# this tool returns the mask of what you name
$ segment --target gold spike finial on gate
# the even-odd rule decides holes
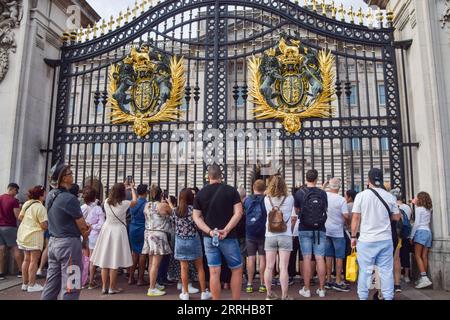
[[[362,9],[360,6],[359,9],[356,16],[357,16],[359,21],[358,20],[359,24],[359,25],[363,25],[364,21],[364,15],[362,11]]]
[[[93,32],[93,37],[94,39],[97,38],[97,33],[99,29],[96,22],[95,24],[94,22],[93,30],[92,28]]]
[[[133,18],[134,20],[137,16],[137,13],[139,9],[139,6],[137,0],[135,0],[135,3],[132,11],[133,13]]]
[[[75,29],[71,31],[70,34],[70,39],[72,42],[76,42],[77,40],[77,33]]]
[[[335,5],[335,1],[333,0],[331,4],[331,16],[334,20],[336,17],[336,15],[337,9]]]
[[[327,8],[326,1],[324,0],[322,0],[321,4],[322,14],[323,15],[325,15],[326,17],[327,12]]]
[[[345,21],[346,10],[345,10],[343,5],[342,2],[338,11],[340,15],[340,19],[341,21]]]
[[[355,14],[353,10],[353,6],[351,6],[349,12],[348,10],[348,15],[350,18],[350,23],[354,23],[355,22],[354,17],[355,19]]]
[[[104,35],[106,31],[107,25],[105,19],[102,19],[102,23],[100,27],[101,29],[101,35]]]
[[[116,19],[117,25],[116,27],[117,29],[121,27],[121,23],[124,18],[123,17],[122,11],[120,11],[119,14],[118,18]]]
[[[67,43],[70,39],[70,32],[69,34],[68,30],[67,30],[63,32],[62,39],[64,43]]]
[[[77,42],[80,42],[78,43],[82,42],[83,34],[84,36],[83,28],[81,28],[78,30],[77,37]]]
[[[89,23],[88,26],[85,31],[86,41],[89,41],[90,39],[91,30],[91,26]]]
[[[372,8],[369,8],[369,12],[366,15],[368,25],[371,26],[373,25],[373,17],[374,17],[373,13]]]
[[[382,28],[383,25],[382,25],[384,18],[383,13],[380,9],[379,7],[376,14],[376,20],[380,23],[379,27]]]
[[[131,12],[129,7],[127,7],[127,10],[125,14],[124,13],[125,20],[125,24],[128,24],[129,22],[129,17],[131,16]]]
[[[312,0],[312,10],[315,12],[317,12],[317,0]]]
[[[115,24],[113,15],[111,15],[110,20],[108,24],[109,29],[110,33],[113,29],[114,24]]]
[[[147,3],[147,0],[142,0],[141,4],[140,5],[141,10],[141,14],[144,14],[145,12],[145,7]]]
[[[391,26],[394,19],[394,12],[390,9],[392,8],[388,7],[386,13],[386,17],[387,21]]]

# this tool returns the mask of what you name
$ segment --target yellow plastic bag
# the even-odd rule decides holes
[[[348,257],[347,255],[346,268],[346,280],[352,282],[356,282],[358,274],[358,270],[357,257],[356,250],[357,249],[353,248],[351,253]]]

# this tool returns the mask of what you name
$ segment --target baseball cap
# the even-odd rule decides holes
[[[62,175],[66,169],[70,167],[70,166],[63,163],[56,163],[51,169],[50,173],[51,177],[51,181],[50,183],[54,188],[58,188],[60,184],[62,177]]]
[[[383,185],[383,173],[380,169],[376,168],[372,168],[369,172],[368,176],[371,183],[376,186],[381,188],[385,187]]]

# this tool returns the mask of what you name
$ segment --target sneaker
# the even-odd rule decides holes
[[[415,287],[416,289],[420,289],[428,287],[432,285],[432,283],[427,276],[424,276],[420,278],[416,286]]]
[[[397,293],[401,293],[402,291],[401,286],[399,285],[394,285],[395,292]]]
[[[289,296],[283,297],[282,296],[281,300],[295,300],[293,298],[288,295]]]
[[[189,300],[189,293],[180,293],[179,296],[180,300]]]
[[[159,290],[162,291],[165,289],[165,288],[166,287],[158,283],[157,282],[155,287]]]
[[[36,277],[39,278],[45,278],[46,276],[44,272],[40,269],[38,269],[36,273]]]
[[[325,289],[332,289],[333,288],[333,284],[335,283],[332,282],[325,282],[325,286],[324,284]]]
[[[0,280],[5,280],[6,279],[5,274],[0,274]]]
[[[409,277],[404,277],[404,282],[406,283],[410,283],[411,281]]]
[[[300,291],[299,289],[299,294],[304,297],[306,298],[310,298],[311,297],[311,293],[310,290],[306,290],[306,289],[304,286]]]
[[[275,286],[280,286],[280,282],[279,279],[273,279],[272,281],[272,285]]]
[[[316,290],[316,292],[319,296],[320,298],[324,298],[325,296],[325,291],[324,289],[320,289],[320,288]]]
[[[23,291],[27,291],[28,287],[28,285],[24,284],[22,284],[21,289]]]
[[[23,273],[19,272],[18,271],[17,278],[22,278],[22,274]]]
[[[259,289],[257,290],[261,293],[266,293],[267,291],[266,287],[264,286],[266,285],[260,285]]]
[[[188,288],[189,295],[190,294],[196,294],[200,292],[200,290],[194,287],[193,287],[191,283],[189,283]]]
[[[202,292],[201,295],[201,300],[208,300],[212,299],[212,295],[206,288],[205,292]]]
[[[246,288],[246,292],[249,293],[253,293],[253,286],[251,284],[247,284]]]
[[[28,286],[27,291],[27,292],[31,293],[32,292],[40,292],[44,290],[44,287],[36,283],[34,286]]]
[[[179,282],[177,284],[177,290],[182,290],[182,284],[183,283]]]
[[[165,295],[167,293],[164,291],[162,291],[156,288],[154,289],[148,289],[147,296],[150,297],[157,297]]]
[[[343,283],[337,284],[339,283],[333,283],[332,285],[332,289],[336,290],[337,291],[344,292],[348,292],[350,291],[350,287],[347,285]],[[325,288],[326,289],[329,289],[327,288],[326,287],[325,285]]]
[[[279,300],[279,298],[276,294],[272,292],[272,293],[267,295],[266,298],[266,300]]]

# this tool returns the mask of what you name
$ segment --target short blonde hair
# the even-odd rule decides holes
[[[274,175],[276,176],[273,176],[269,183],[267,190],[267,195],[271,197],[280,197],[287,196],[288,194],[287,186],[284,179],[279,175]]]
[[[255,181],[253,185],[253,190],[257,192],[264,192],[266,190],[266,186],[265,182],[261,179],[259,179]]]

